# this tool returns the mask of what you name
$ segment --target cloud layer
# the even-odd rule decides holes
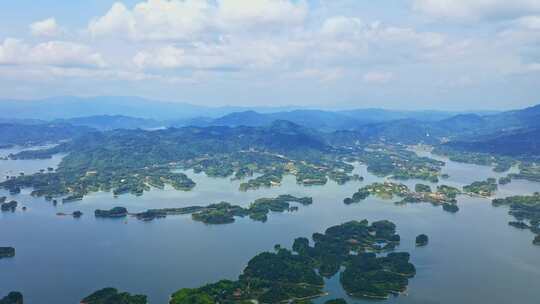
[[[71,24],[60,15],[42,18],[26,26],[29,36],[12,35],[0,36],[0,77],[6,85],[2,89],[12,90],[13,85],[32,91],[42,79],[47,79],[49,87],[55,87],[62,93],[70,93],[61,78],[69,79],[74,90],[94,86],[96,93],[158,95],[162,98],[178,99],[178,88],[186,100],[218,104],[262,101],[267,102],[321,104],[338,101],[348,105],[361,100],[385,99],[389,104],[401,105],[394,100],[415,100],[420,108],[444,95],[448,106],[450,101],[485,94],[488,98],[531,99],[537,96],[530,88],[539,82],[540,60],[540,2],[536,0],[411,0],[407,6],[345,0],[250,0],[248,4],[243,0],[141,0],[132,5],[114,1],[106,10],[95,12],[94,17]],[[42,95],[44,91],[34,91],[30,95]],[[47,75],[59,81],[53,84]],[[513,86],[518,92],[503,88]]]

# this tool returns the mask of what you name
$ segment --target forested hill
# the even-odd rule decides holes
[[[78,127],[63,123],[24,124],[8,123],[0,123],[0,145],[4,146],[21,145],[26,146],[33,145],[37,145],[49,143],[54,143],[63,140],[72,139],[92,131],[94,130],[87,127]]]
[[[49,150],[49,155],[58,152],[73,152],[65,158],[72,164],[79,162],[85,167],[93,167],[86,162],[98,161],[103,162],[108,162],[107,166],[124,166],[129,167],[136,163],[137,167],[158,164],[210,155],[233,153],[240,151],[251,151],[268,152],[286,155],[301,155],[306,158],[311,154],[331,153],[334,148],[332,144],[335,137],[285,121],[276,121],[267,127],[194,127],[172,128],[151,131],[143,130],[127,130],[121,129],[102,132],[93,132]],[[355,141],[351,134],[336,134],[335,142],[343,141],[349,143]],[[26,151],[13,157],[31,158],[33,153],[39,153],[40,158],[48,155],[42,151]]]
[[[475,152],[481,152],[501,155],[527,157],[530,156],[540,156],[540,129],[527,129],[525,130],[520,130],[486,138],[473,141],[459,141],[447,143],[447,146],[454,149]]]

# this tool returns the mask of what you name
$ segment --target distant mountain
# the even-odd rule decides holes
[[[351,110],[339,111],[338,113],[345,115],[365,123],[373,123],[389,121],[410,119],[422,121],[437,121],[449,118],[456,115],[463,114],[458,112],[432,111],[399,111],[380,109],[355,109]]]
[[[399,120],[408,120],[433,122],[451,117],[453,113],[445,112],[428,111],[420,112],[403,112],[374,109],[343,111],[304,110],[285,111],[270,113],[261,113],[253,111],[235,112],[216,119],[207,118],[184,121],[179,125],[210,126],[269,126],[273,121],[280,120],[287,120],[303,126],[327,132],[339,130],[353,130],[366,125],[375,124]]]
[[[446,145],[454,149],[476,152],[480,152],[511,156],[540,156],[540,129],[519,129],[521,130],[504,133],[500,135],[474,141],[457,141],[449,143]]]
[[[217,119],[211,121],[206,125],[223,126],[267,126],[277,120],[286,120],[306,127],[324,131],[344,130],[353,128],[363,123],[344,115],[335,112],[318,110],[295,110],[293,111],[288,111],[264,114],[253,111],[238,112],[229,114]]]
[[[62,140],[72,139],[95,130],[87,127],[75,127],[69,124],[57,123],[47,123],[45,124],[33,124],[29,125],[19,124],[0,124],[0,145],[8,146],[15,145],[36,145],[57,142]]]
[[[206,116],[216,118],[230,113],[249,110],[255,110],[259,112],[272,112],[296,109],[299,107],[234,107],[230,106],[222,107],[208,107],[195,105],[187,103],[169,102],[148,99],[137,97],[115,96],[102,96],[83,98],[84,97],[64,96],[31,101],[21,100],[0,100],[0,116],[13,118],[26,119],[36,119],[49,120],[101,115],[121,115],[160,120],[188,119],[202,116]]]
[[[127,129],[153,129],[165,127],[164,123],[155,120],[131,117],[120,115],[97,115],[95,116],[90,116],[56,120],[52,123],[64,123],[76,126],[85,126],[100,130]]]

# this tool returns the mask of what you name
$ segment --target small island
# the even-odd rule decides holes
[[[8,295],[0,299],[0,304],[23,304],[23,295],[19,292],[10,292]]]
[[[18,205],[18,202],[14,200],[12,200],[12,201],[4,203],[3,202],[0,206],[0,210],[4,212],[9,211],[14,212],[16,209]]]
[[[494,192],[498,190],[497,180],[494,178],[489,178],[485,181],[478,181],[474,182],[471,184],[463,187],[463,191],[467,194],[475,196],[486,197],[491,197],[494,193]]]
[[[298,210],[298,207],[289,205],[292,203],[297,203],[305,206],[312,204],[313,200],[311,197],[297,197],[290,195],[281,195],[274,198],[261,198],[257,199],[246,208],[237,205],[233,205],[227,202],[222,202],[209,205],[205,207],[199,206],[192,206],[180,208],[152,209],[134,215],[140,220],[149,221],[160,218],[164,218],[169,215],[174,215],[191,214],[193,220],[209,224],[226,224],[233,223],[236,217],[248,217],[254,221],[267,222],[269,212],[276,212],[281,213],[287,211],[292,212]]]
[[[5,258],[11,258],[15,256],[15,248],[13,247],[0,247],[0,259]]]
[[[97,291],[81,300],[79,304],[148,304],[147,297],[143,295],[132,295],[126,292],[120,292],[114,288],[105,288]]]
[[[420,247],[425,246],[428,244],[429,240],[428,236],[425,234],[421,234],[417,236],[415,241],[416,245],[416,246]]]
[[[102,218],[120,218],[125,217],[129,214],[128,213],[127,209],[123,207],[115,207],[109,210],[101,210],[99,209],[95,210],[95,217]]]
[[[344,199],[344,203],[348,205],[349,204],[357,203],[373,195],[383,199],[391,199],[396,196],[402,199],[395,204],[401,204],[427,202],[437,206],[441,205],[445,211],[454,212],[458,211],[456,196],[462,192],[456,188],[444,185],[437,186],[437,192],[431,192],[432,190],[430,186],[422,184],[418,184],[414,187],[416,191],[411,191],[406,185],[390,182],[385,182],[383,183],[375,183],[361,188],[350,197]]]
[[[459,211],[459,207],[455,204],[448,203],[444,203],[442,206],[444,211],[451,213],[457,213]]]

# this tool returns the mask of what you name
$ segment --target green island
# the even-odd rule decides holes
[[[18,205],[18,202],[14,200],[12,200],[8,202],[4,202],[0,204],[0,210],[3,212],[9,211],[14,212],[16,209]]]
[[[416,237],[415,242],[416,246],[423,247],[421,246],[426,246],[428,244],[429,240],[428,236],[425,234],[421,234]]]
[[[438,182],[441,175],[441,170],[445,163],[431,158],[418,156],[415,152],[407,150],[406,147],[399,146],[374,144],[368,147],[358,154],[354,155],[355,160],[366,164],[368,171],[380,177],[385,177],[389,176],[394,179],[398,180],[419,179],[429,181],[434,183]]]
[[[358,203],[363,200],[367,199],[370,195],[374,195],[383,199],[392,199],[396,196],[402,199],[395,204],[400,204],[426,202],[436,205],[441,205],[445,211],[458,210],[456,196],[461,193],[458,189],[445,185],[439,185],[436,192],[430,192],[433,190],[429,186],[421,184],[416,185],[415,190],[421,190],[419,191],[412,191],[404,184],[389,182],[382,183],[375,183],[361,188],[350,197],[344,199],[344,204],[349,204]]]
[[[515,159],[507,156],[494,155],[486,153],[471,152],[453,149],[447,146],[440,146],[442,145],[435,147],[432,151],[433,154],[443,156],[448,158],[449,160],[462,163],[472,164],[486,166],[492,166],[494,172],[502,173],[507,171],[519,162]]]
[[[5,258],[11,258],[15,256],[15,248],[13,247],[0,247],[0,259]]]
[[[415,276],[416,272],[414,265],[410,263],[410,255],[405,252],[381,254],[393,250],[401,238],[396,233],[396,227],[392,222],[384,221],[370,223],[365,220],[349,222],[328,228],[324,233],[315,233],[312,237],[313,246],[310,245],[310,240],[304,237],[295,239],[291,251],[276,244],[274,252],[262,252],[251,259],[237,280],[223,280],[196,288],[185,288],[177,291],[171,295],[169,304],[218,303],[311,303],[310,300],[325,295],[323,277],[330,277],[339,273],[342,286],[350,296],[361,298],[378,299],[386,299],[391,295],[398,294],[406,290],[409,279]],[[132,296],[126,293],[119,293],[115,288],[105,288],[80,301],[85,304],[117,303],[136,304],[146,303],[145,296]],[[346,303],[342,298],[325,302],[331,304],[339,304]],[[117,298],[117,302],[110,301]]]
[[[129,214],[128,213],[127,209],[123,207],[115,207],[109,210],[101,210],[99,209],[95,210],[95,217],[102,218],[120,218],[125,217]]]
[[[527,180],[535,182],[540,182],[540,167],[537,163],[533,162],[522,162],[519,166],[519,173],[512,173],[507,176],[512,179],[516,179]]]
[[[23,304],[23,295],[19,292],[9,292],[8,295],[2,298],[0,298],[0,304]]]
[[[141,295],[132,295],[126,292],[120,292],[114,288],[104,288],[86,297],[79,302],[82,304],[148,304],[147,296]]]
[[[261,198],[257,199],[246,208],[225,202],[209,205],[205,207],[199,206],[192,206],[179,208],[151,209],[134,215],[139,219],[145,221],[150,221],[159,218],[163,218],[169,215],[174,215],[191,214],[193,220],[209,224],[226,224],[233,223],[236,217],[243,217],[247,216],[251,219],[256,221],[267,222],[269,212],[276,212],[281,213],[287,211],[297,211],[298,207],[289,205],[292,203],[297,203],[306,206],[312,204],[313,200],[311,197],[297,197],[290,195],[281,195],[274,198]]]
[[[512,179],[512,178],[510,175],[505,177],[500,177],[498,180],[498,184],[501,185],[506,185],[510,183],[511,183]]]
[[[497,180],[494,178],[489,178],[485,181],[477,181],[463,187],[463,192],[464,190],[465,194],[476,196],[485,197],[491,197],[498,188]]]
[[[516,218],[517,220],[508,224],[512,226],[521,229],[527,229],[536,234],[532,244],[540,245],[540,193],[537,192],[530,196],[514,196],[498,199],[494,199],[492,203],[494,207],[503,206],[509,206],[510,209],[509,214]]]

